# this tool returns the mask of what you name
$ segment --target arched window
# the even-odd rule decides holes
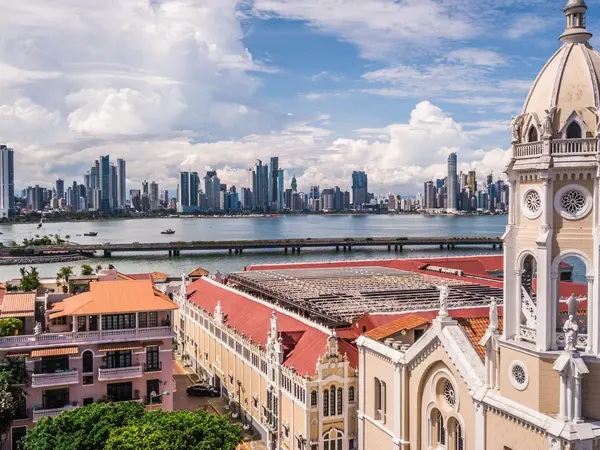
[[[536,128],[534,127],[536,126],[531,125],[531,126],[528,133],[528,142],[534,142],[538,141],[538,133]]]
[[[329,414],[329,394],[327,389],[326,388],[323,392],[323,414],[324,416],[328,416]]]
[[[317,391],[314,391],[314,389],[311,393],[311,406],[317,406]]]
[[[324,450],[342,450],[343,446],[343,432],[333,429],[323,434],[323,446]]]
[[[337,414],[340,415],[342,414],[343,410],[343,388],[339,387],[341,388],[338,388],[337,407]]]
[[[82,357],[82,373],[91,373],[94,371],[93,366],[93,353],[88,350],[83,352]]]
[[[352,386],[350,386],[348,390],[348,402],[350,403],[354,402],[355,398],[355,394],[354,387]]]
[[[574,121],[568,126],[567,131],[567,139],[581,139],[582,137],[582,130],[579,124],[575,121]]]
[[[455,441],[454,450],[464,450],[464,441],[460,424],[457,421],[455,431]]]
[[[444,419],[441,413],[439,412],[438,411],[437,420],[437,441],[439,445],[446,445],[446,431],[444,427]]]
[[[335,415],[336,407],[336,400],[335,402],[336,394],[336,388],[333,386],[331,386],[330,391],[330,414],[331,416]]]

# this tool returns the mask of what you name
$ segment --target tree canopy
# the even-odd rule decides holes
[[[136,402],[110,403],[98,403],[65,411],[57,417],[41,419],[35,427],[28,432],[23,442],[23,450],[234,450],[241,441],[242,436],[240,427],[229,422],[227,418],[208,414],[202,411],[191,412],[187,411],[164,412],[160,410],[154,411],[145,411],[144,406]]]
[[[19,288],[23,291],[32,291],[37,290],[40,284],[40,278],[39,273],[36,267],[31,266],[29,270],[24,267],[20,268],[21,279]]]
[[[5,318],[0,320],[0,336],[12,336],[16,335],[18,330],[22,327],[23,324],[21,320],[16,318]]]
[[[0,448],[6,440],[10,431],[15,414],[15,413],[25,401],[25,393],[20,387],[16,386],[16,381],[11,371],[3,368],[0,372]]]
[[[92,275],[94,272],[92,267],[88,264],[83,264],[81,267],[81,275],[86,276]]]

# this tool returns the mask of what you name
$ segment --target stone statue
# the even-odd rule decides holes
[[[568,314],[571,315],[577,315],[578,307],[578,303],[575,294],[571,294],[567,301],[568,310]]]
[[[490,304],[489,318],[490,322],[489,327],[490,329],[497,330],[498,328],[498,315],[497,304],[494,297]]]
[[[575,320],[573,315],[569,315],[569,319],[564,323],[563,330],[565,334],[565,350],[575,350],[575,346],[577,339],[579,328]]]
[[[556,111],[557,107],[555,106],[550,109],[550,110],[546,109],[545,112],[545,116],[543,124],[543,137],[551,138],[553,135],[553,127],[554,115]]]
[[[42,334],[42,326],[40,322],[38,320],[35,324],[34,329],[34,335],[38,335]]]
[[[448,299],[449,291],[448,286],[444,285],[437,286],[440,293],[439,299],[440,303],[440,307],[439,316],[443,317],[447,317],[448,315]]]
[[[511,137],[511,142],[514,143],[518,143],[520,139],[520,133],[523,122],[523,116],[521,115],[522,116],[517,116],[512,118],[510,123]]]

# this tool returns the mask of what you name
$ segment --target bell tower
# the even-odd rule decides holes
[[[600,127],[600,54],[589,45],[591,35],[584,24],[587,8],[584,0],[569,0],[564,10],[568,24],[560,39],[562,45],[546,64],[535,81],[520,114],[511,120],[512,158],[505,170],[510,182],[510,199],[508,224],[504,237],[504,324],[503,339],[528,350],[541,351],[558,350],[565,347],[564,323],[569,319],[569,308],[580,328],[575,345],[580,352],[600,355],[599,321],[600,247],[600,231],[598,219],[600,195],[599,188],[598,142]]]

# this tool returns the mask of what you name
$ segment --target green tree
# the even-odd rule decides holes
[[[29,270],[24,267],[20,268],[21,277],[20,284],[20,290],[27,292],[37,290],[40,284],[40,278],[39,273],[36,267],[31,266]]]
[[[6,318],[4,319],[0,319],[0,336],[12,336],[16,335],[18,330],[22,327],[22,320],[15,318]]]
[[[104,449],[106,450],[234,450],[242,439],[241,428],[229,422],[227,418],[199,411],[194,412],[186,411],[165,412],[159,410],[151,412],[147,412],[138,420],[112,431]]]
[[[81,275],[86,276],[92,275],[94,273],[93,269],[90,265],[86,264],[83,264],[81,267]]]
[[[69,279],[73,274],[73,267],[69,266],[63,266],[58,272],[56,278],[57,286],[63,286],[63,292],[65,293],[69,292]]]
[[[2,447],[6,441],[10,432],[15,413],[25,401],[25,392],[18,386],[16,386],[15,380],[11,371],[7,370],[0,370],[0,447]]]
[[[102,270],[102,266],[101,264],[97,264],[96,267],[96,273],[100,272]]]
[[[53,418],[43,418],[26,435],[23,445],[23,450],[104,450],[106,442],[112,429],[128,425],[133,421],[140,418],[144,413],[144,406],[136,402],[121,402],[119,403],[100,403],[89,405],[85,407],[68,410]]]
[[[85,407],[68,410],[53,418],[43,418],[27,433],[23,446],[23,450],[187,450],[234,450],[241,441],[242,436],[240,427],[229,422],[227,418],[208,414],[204,412],[177,411],[173,412],[153,411],[145,411],[142,404],[135,402],[114,402],[89,404]]]
[[[112,270],[116,268],[115,267],[113,264],[109,264],[108,266],[108,270]]]

